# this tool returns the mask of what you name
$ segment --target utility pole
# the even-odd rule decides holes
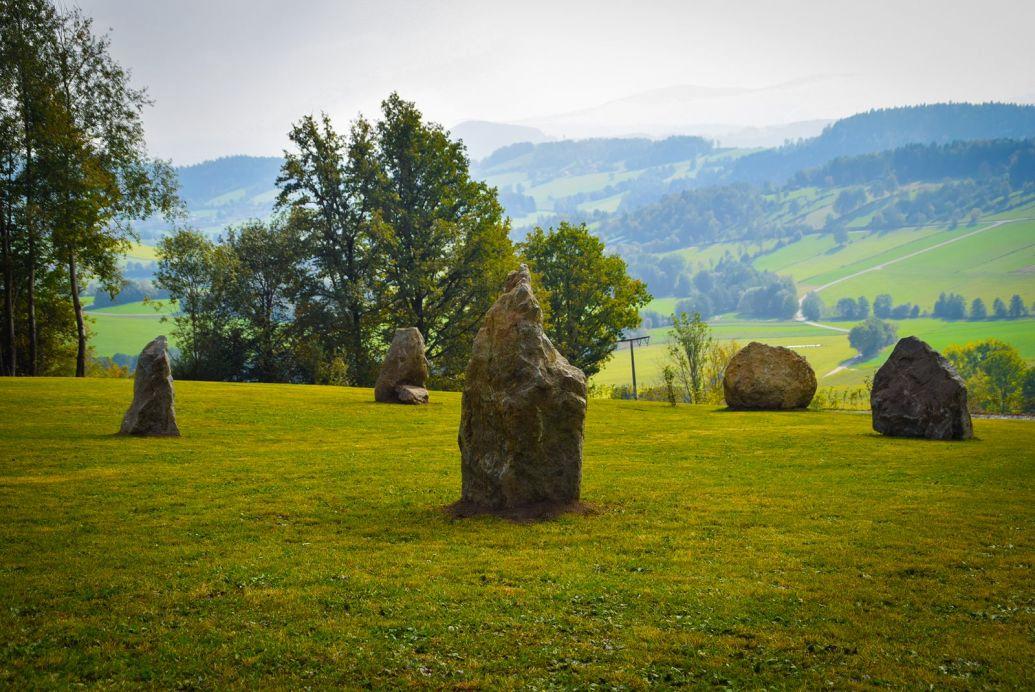
[[[637,389],[634,348],[636,344],[648,344],[651,336],[643,336],[624,339],[619,339],[618,343],[629,343],[632,371],[632,382],[634,399],[638,399]]]

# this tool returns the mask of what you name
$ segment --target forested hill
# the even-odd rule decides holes
[[[497,150],[475,165],[475,171],[484,175],[520,171],[533,178],[552,177],[563,174],[574,175],[612,171],[620,169],[634,170],[686,161],[711,152],[713,148],[711,141],[695,136],[674,136],[659,140],[640,138],[601,138],[581,140],[568,140],[535,144],[529,142],[513,144]]]
[[[790,183],[779,189],[767,189],[741,182],[729,185],[687,190],[669,195],[629,213],[611,216],[600,223],[597,232],[613,245],[636,246],[639,251],[663,252],[701,243],[783,237],[824,227],[835,229],[858,217],[874,229],[936,221],[959,222],[975,210],[982,212],[1005,210],[1035,195],[1035,139],[912,145],[885,152],[840,158],[816,168],[798,173]],[[804,203],[803,188],[809,188],[822,205],[817,207]]]
[[[908,144],[924,144],[997,139],[1023,139],[1035,137],[1035,106],[997,103],[974,104],[962,103],[948,103],[874,110],[837,121],[826,128],[821,135],[801,142],[744,156],[727,165],[704,172],[700,177],[701,182],[783,182],[801,170],[816,167],[838,157],[853,156],[889,150]]]
[[[615,214],[633,214],[649,204],[668,205],[660,199],[694,189],[700,192],[685,195],[701,213],[691,215],[706,226],[739,215],[727,203],[744,196],[736,192],[709,192],[707,188],[741,182],[768,182],[780,185],[797,179],[799,184],[826,186],[826,176],[841,184],[854,184],[891,166],[899,172],[899,181],[915,180],[915,165],[930,168],[932,163],[916,156],[956,157],[954,165],[970,166],[948,144],[961,141],[1035,138],[1035,106],[996,104],[939,104],[871,111],[836,122],[815,138],[781,148],[754,152],[719,148],[700,136],[675,136],[660,140],[641,138],[618,138],[512,144],[471,165],[473,176],[495,186],[515,229],[554,224],[562,220],[582,220],[614,226]],[[282,161],[279,157],[232,156],[177,169],[181,193],[188,206],[190,224],[215,237],[229,225],[270,215],[276,195],[275,181]],[[681,229],[672,229],[663,209],[651,236],[673,233],[697,236],[697,221]],[[166,224],[156,220],[140,227],[145,240],[150,241],[165,232]],[[945,144],[947,148],[903,150],[903,145]],[[745,226],[753,226],[758,209],[746,209]],[[943,177],[963,177],[966,173],[947,169]],[[987,151],[969,153],[995,157],[994,145]],[[898,148],[893,161],[883,153]],[[652,217],[660,210],[651,208],[643,213]],[[879,153],[863,162],[855,157]],[[1002,170],[1003,160],[993,166]]]
[[[230,193],[239,192],[241,197],[265,192],[274,187],[274,182],[284,161],[279,157],[258,157],[241,155],[224,157],[189,166],[176,168],[180,183],[180,194],[190,204],[206,204],[214,198]]]

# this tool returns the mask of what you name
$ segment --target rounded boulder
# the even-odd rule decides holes
[[[726,403],[731,409],[756,410],[785,410],[807,408],[815,394],[817,386],[817,380],[813,369],[803,357],[788,348],[751,342],[731,358],[724,375],[723,386]]]

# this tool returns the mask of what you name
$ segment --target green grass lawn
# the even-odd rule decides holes
[[[170,343],[174,346],[171,332],[174,326],[171,321],[162,322],[163,315],[155,312],[148,313],[130,314],[105,312],[101,310],[86,311],[89,334],[89,343],[96,357],[110,357],[118,353],[137,355],[145,345],[157,336],[163,334],[170,337]]]
[[[753,414],[636,402],[592,401],[587,419],[583,496],[594,512],[531,525],[488,518],[452,520],[441,509],[459,497],[458,394],[435,393],[426,409],[375,405],[368,389],[177,382],[180,439],[128,439],[112,435],[131,396],[130,380],[0,380],[0,632],[0,684],[6,687],[210,687],[635,688],[678,685],[740,687],[1032,687],[1035,463],[1030,422],[977,420],[973,442],[949,443],[886,439],[873,434],[866,415],[807,412]]]
[[[178,309],[176,302],[164,299],[160,299],[147,302],[139,301],[104,307],[89,310],[90,315],[105,314],[147,316],[160,315],[171,315],[176,313]]]

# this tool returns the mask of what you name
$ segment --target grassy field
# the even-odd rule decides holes
[[[993,228],[991,219],[975,227],[902,229],[879,234],[852,232],[847,246],[836,246],[830,234],[812,235],[754,260],[756,267],[792,276],[804,290],[840,281],[822,290],[820,295],[829,306],[842,297],[867,296],[871,301],[878,293],[890,293],[897,302],[915,302],[929,311],[940,292],[960,292],[969,300],[980,296],[989,306],[995,297],[1007,298],[1017,292],[1030,301],[1035,295],[1035,221],[1016,220]],[[845,278],[865,270],[873,270],[852,278]]]
[[[99,309],[86,312],[90,345],[96,357],[110,357],[118,353],[137,355],[146,344],[157,336],[163,334],[170,337],[170,344],[174,341],[171,334],[174,324],[170,321],[162,322],[163,315],[154,311],[150,313],[130,314],[106,312]]]
[[[857,353],[849,344],[847,334],[792,321],[739,320],[729,315],[710,323],[714,339],[726,341],[734,340],[743,345],[755,341],[792,348],[808,360],[817,374],[820,386],[860,385],[890,356],[891,346],[869,360],[852,364],[848,369],[830,374],[843,363],[855,357]],[[1035,362],[1035,319],[970,321],[951,322],[938,319],[920,318],[893,322],[897,327],[899,337],[917,336],[940,350],[951,344],[960,344],[992,338],[997,338],[1014,346],[1029,363]],[[667,358],[668,326],[650,330],[651,339],[650,346],[636,348],[637,379],[640,385],[658,384]],[[594,383],[602,385],[631,385],[631,365],[628,350],[623,348],[617,351],[593,379]],[[827,321],[826,325],[846,330],[854,326],[855,322]]]
[[[151,316],[156,315],[171,315],[177,312],[177,302],[168,300],[160,299],[146,302],[140,301],[108,306],[89,310],[89,314],[94,315],[102,314],[119,315]]]
[[[800,687],[1032,687],[1035,472],[1031,422],[977,420],[975,441],[948,443],[885,439],[872,433],[865,415],[822,413],[752,414],[634,402],[592,401],[587,421],[583,497],[594,511],[537,524],[516,524],[489,518],[452,520],[441,509],[459,496],[458,395],[435,393],[426,409],[375,405],[369,390],[179,382],[177,389],[181,439],[130,439],[113,436],[131,393],[131,381],[0,380],[0,595],[0,684],[7,687],[202,687],[641,688],[649,686]]]

